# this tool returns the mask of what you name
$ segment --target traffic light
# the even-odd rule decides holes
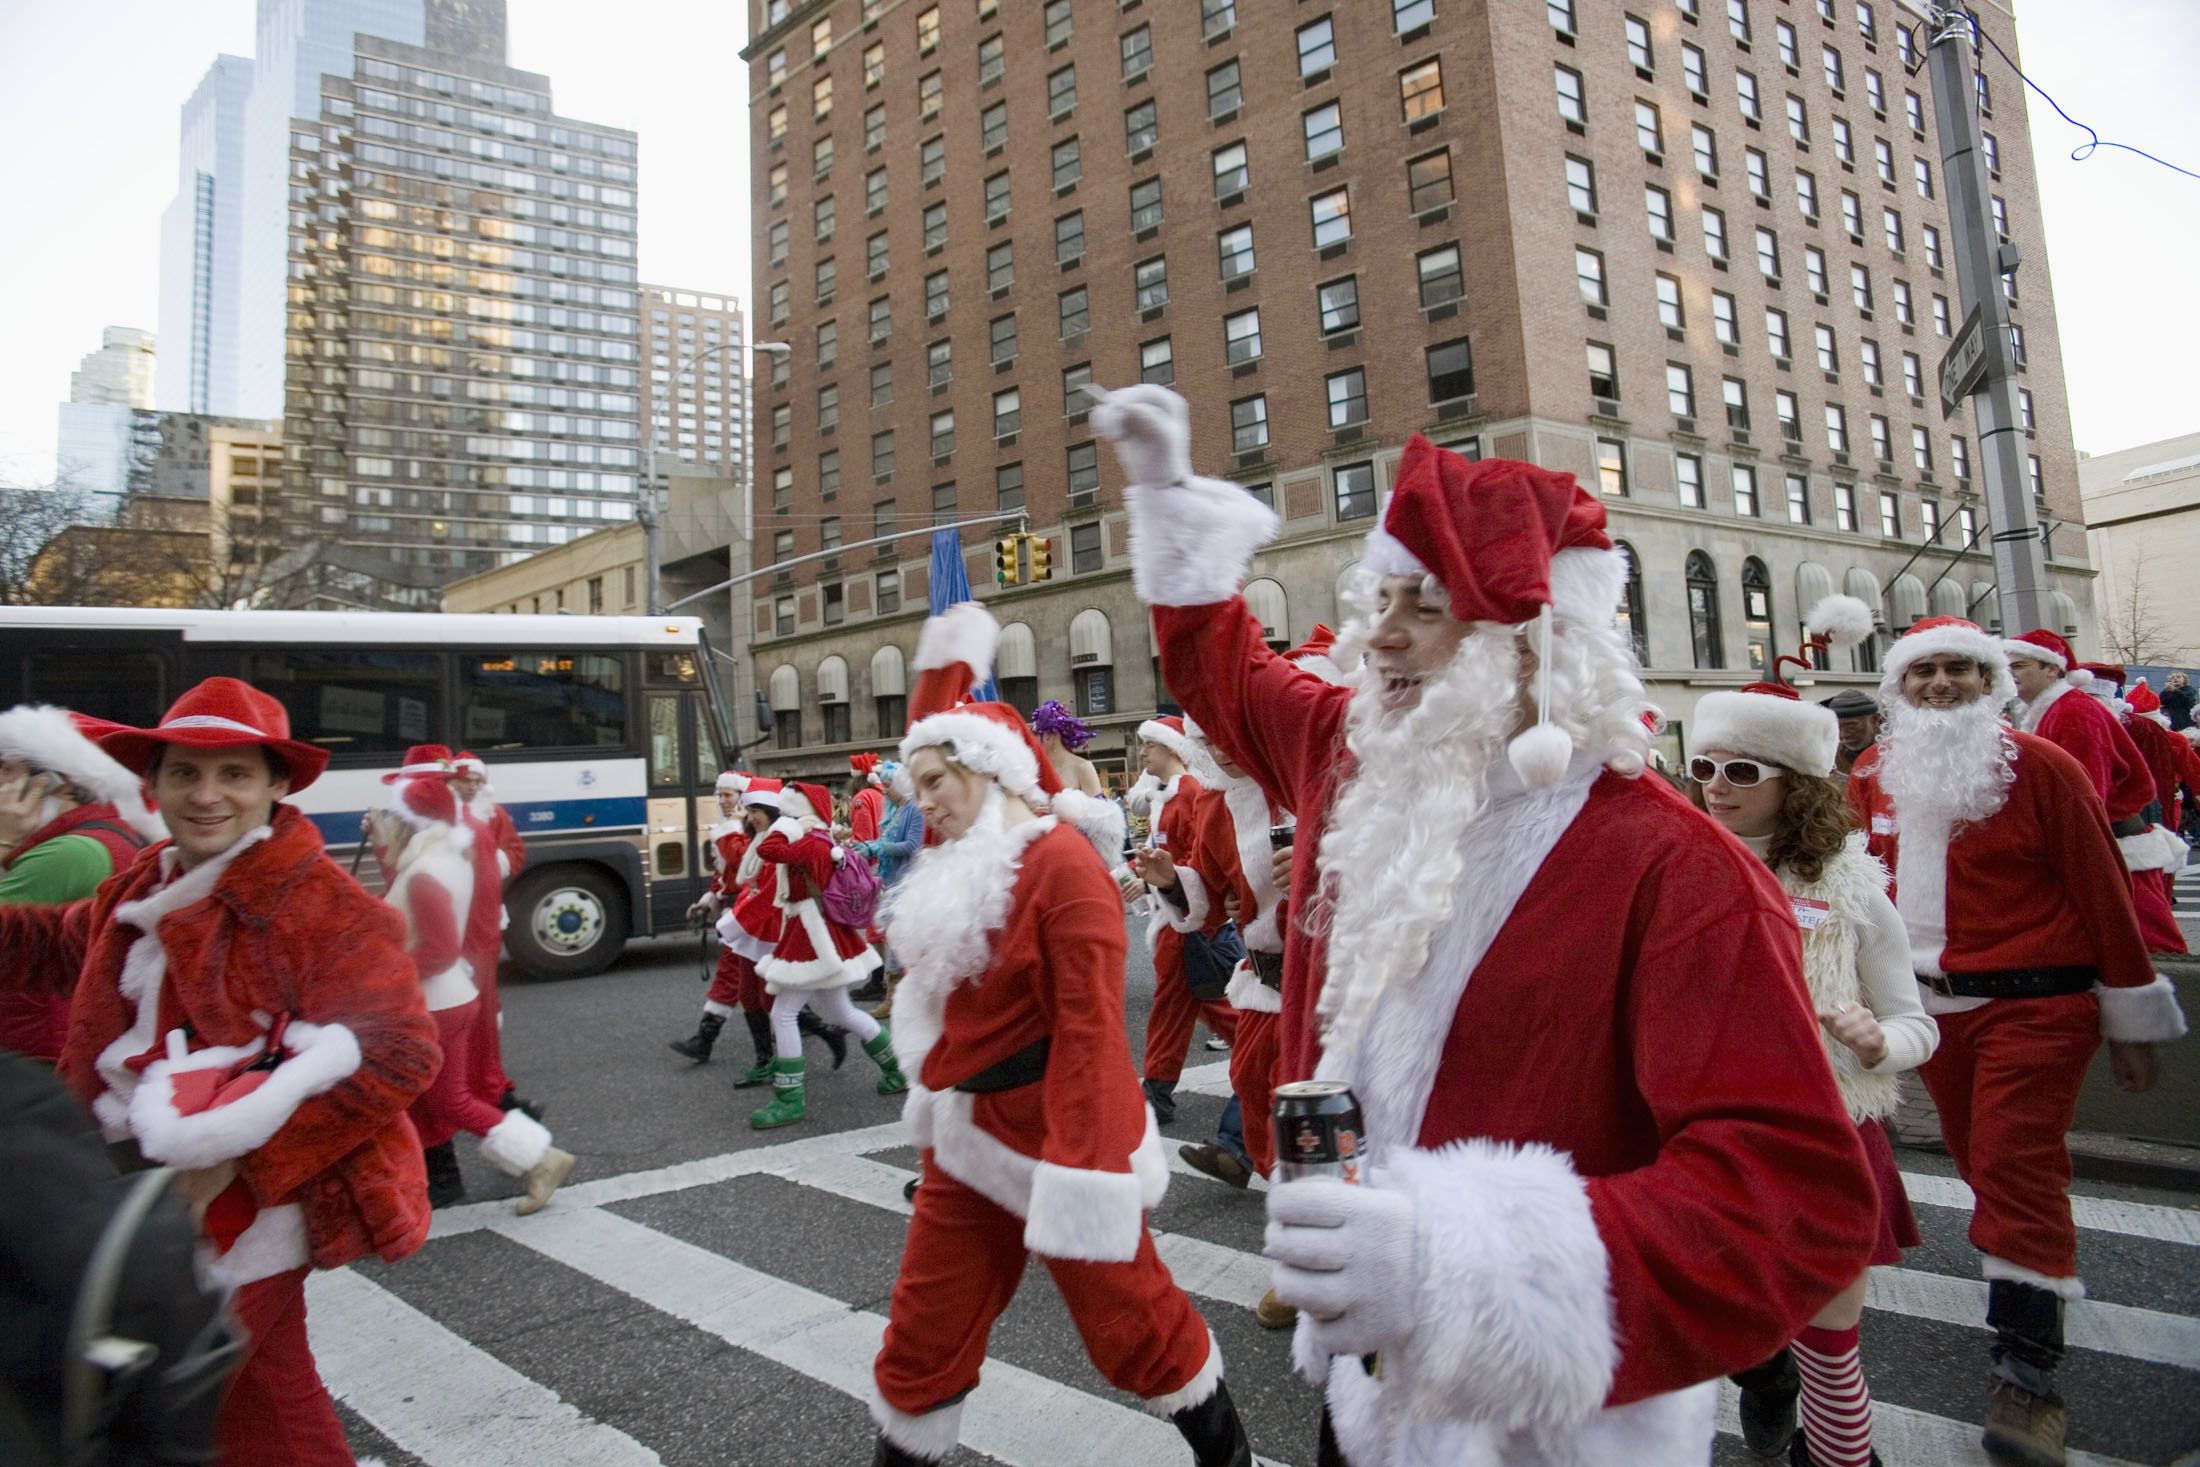
[[[1005,586],[1018,584],[1021,578],[1018,560],[1018,536],[1011,535],[998,540],[996,544],[996,583]]]
[[[1035,583],[1048,580],[1051,576],[1051,539],[1027,535],[1029,563],[1028,581]]]

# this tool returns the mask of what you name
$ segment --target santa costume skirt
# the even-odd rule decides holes
[[[1856,1125],[1879,1202],[1878,1235],[1868,1262],[1875,1267],[1900,1264],[1905,1249],[1918,1246],[1922,1240],[1915,1216],[1908,1201],[1886,1129],[1881,1121],[1872,1118]]]

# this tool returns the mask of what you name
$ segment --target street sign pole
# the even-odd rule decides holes
[[[1929,64],[1960,295],[1967,317],[1941,366],[1943,412],[1952,417],[1965,394],[1973,401],[1986,500],[1993,528],[1992,549],[2001,624],[2007,636],[2038,626],[2063,631],[2053,618],[2044,554],[2029,479],[2002,275],[2017,267],[2015,246],[2001,244],[1989,214],[1990,178],[1980,143],[1969,21],[1952,6],[1936,5],[1930,24]]]

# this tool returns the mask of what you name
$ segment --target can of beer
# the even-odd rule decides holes
[[[1315,1080],[1286,1083],[1275,1090],[1275,1144],[1281,1179],[1286,1181],[1329,1176],[1350,1184],[1359,1184],[1363,1152],[1363,1123],[1360,1105],[1348,1086],[1341,1081]]]
[[[1295,823],[1284,823],[1270,826],[1269,837],[1272,851],[1281,851],[1291,847],[1295,840]]]

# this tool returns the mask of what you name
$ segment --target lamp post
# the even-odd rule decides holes
[[[650,427],[649,459],[637,506],[637,516],[644,528],[646,607],[651,616],[664,614],[662,587],[662,518],[665,475],[660,472],[662,445],[653,421]],[[749,423],[747,377],[743,374],[737,386],[744,431],[744,472],[749,481],[741,486],[746,501],[753,493],[753,424]],[[673,370],[668,388],[677,388],[679,377],[704,359],[741,344],[728,340],[682,358]],[[792,347],[784,342],[749,342],[750,354],[791,355]],[[749,523],[747,502],[744,503],[744,534]]]

